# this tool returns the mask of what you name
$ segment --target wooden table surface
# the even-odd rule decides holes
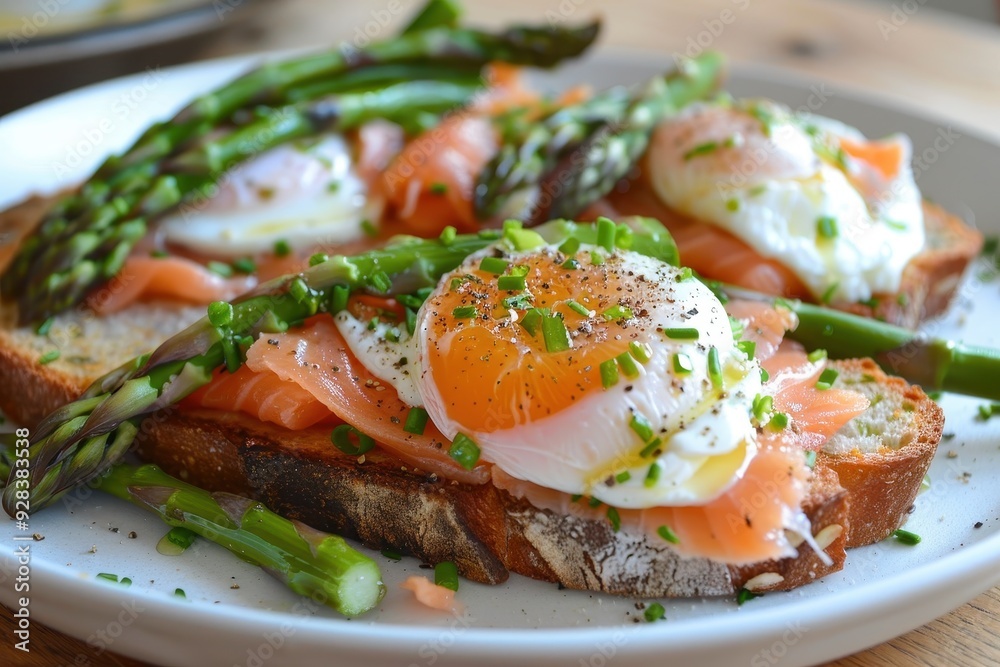
[[[464,0],[471,20],[488,25],[514,20],[568,17],[572,21],[599,14],[607,18],[603,46],[672,54],[700,41],[727,53],[734,61],[771,65],[898,102],[1000,139],[1000,27],[972,23],[925,8],[920,2],[863,3],[810,0],[671,0]],[[352,37],[379,13],[392,19],[382,34],[389,35],[405,19],[405,9],[418,5],[417,0],[377,0],[347,3],[330,0],[288,0],[263,4],[254,19],[215,41],[203,58],[250,51],[318,45]],[[882,645],[835,662],[827,667],[870,667],[924,665],[956,667],[1000,664],[1000,590],[998,586],[936,621]],[[0,623],[0,663],[33,666],[66,665],[119,665],[135,667],[145,663],[106,653],[99,656],[86,644],[34,623],[32,627],[32,652],[26,655],[12,648],[13,621],[8,611]],[[241,4],[235,0],[215,4],[222,7]]]

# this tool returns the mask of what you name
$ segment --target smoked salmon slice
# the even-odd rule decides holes
[[[421,435],[403,430],[410,407],[403,403],[392,386],[385,385],[360,364],[351,352],[333,320],[328,316],[316,316],[298,329],[280,334],[265,334],[247,352],[247,367],[252,371],[273,373],[279,378],[296,384],[325,406],[330,411],[409,463],[423,470],[465,483],[483,483],[489,479],[489,467],[481,463],[470,471],[461,466],[448,455],[449,441],[429,422]]]
[[[224,370],[216,371],[211,382],[193,393],[184,400],[183,406],[243,412],[264,421],[277,424],[293,430],[303,429],[324,421],[335,421],[331,412],[310,393],[295,383],[280,379],[272,372],[255,372],[243,365],[235,374]]]
[[[665,206],[642,179],[630,184],[628,192],[613,192],[602,207],[602,215],[612,214],[612,219],[626,215],[637,215],[655,218],[665,225],[676,242],[682,263],[708,279],[721,281],[768,294],[790,298],[811,298],[808,289],[792,271],[777,261],[763,257],[744,242],[728,232],[714,225],[689,218]]]

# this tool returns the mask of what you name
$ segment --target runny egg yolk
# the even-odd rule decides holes
[[[608,254],[585,246],[570,256],[551,246],[519,254],[496,248],[472,257],[445,278],[420,309],[417,332],[421,371],[420,392],[430,417],[449,439],[461,433],[477,442],[484,458],[512,476],[569,493],[586,493],[622,508],[700,502],[715,496],[733,482],[755,451],[748,407],[759,388],[759,372],[734,345],[730,323],[720,303],[704,285],[674,267],[626,250]],[[642,484],[652,464],[659,467],[656,484]]]

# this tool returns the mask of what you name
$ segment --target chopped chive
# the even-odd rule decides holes
[[[826,390],[830,389],[837,378],[839,374],[837,370],[833,368],[824,369],[814,387],[819,390]]]
[[[628,352],[623,352],[615,358],[622,373],[628,378],[635,378],[639,376],[640,372],[638,367],[632,357]]]
[[[609,506],[606,514],[609,521],[614,532],[618,532],[620,530],[621,522],[619,513],[617,509]]]
[[[451,226],[446,226],[441,232],[439,236],[439,242],[446,247],[450,246],[455,240],[457,236],[457,231],[455,227]]]
[[[836,281],[829,285],[820,297],[820,302],[824,304],[830,304],[836,292],[839,287],[839,283],[840,282]]]
[[[709,154],[719,148],[719,144],[714,141],[709,141],[697,145],[684,153],[683,158],[686,161],[698,156]]]
[[[232,266],[235,271],[245,274],[252,274],[256,272],[257,268],[256,264],[252,258],[247,257],[237,259],[232,262]]]
[[[739,211],[740,207],[740,203],[738,199],[734,198],[729,198],[725,203],[726,209],[731,212],[735,212]]]
[[[364,234],[370,238],[374,238],[378,236],[379,232],[378,228],[368,219],[363,219],[360,224],[360,226]]]
[[[585,306],[575,300],[571,299],[565,302],[568,307],[575,312],[580,315],[584,317],[590,317],[593,313]]]
[[[815,466],[817,456],[816,452],[811,450],[807,450],[804,454],[805,463],[808,468],[813,469]],[[782,412],[778,414],[783,414]]]
[[[601,252],[597,250],[592,250],[590,253],[590,258],[592,266],[601,266],[605,264],[605,259]]]
[[[756,342],[749,340],[742,340],[737,342],[736,347],[748,357],[751,361],[754,357],[756,348]]]
[[[654,434],[652,426],[648,420],[641,413],[633,412],[629,422],[629,426],[639,437],[643,443],[647,443],[653,438]]]
[[[678,340],[695,340],[699,338],[700,334],[698,329],[693,327],[671,327],[663,329],[664,335],[668,338]]]
[[[472,439],[462,433],[458,433],[455,437],[449,449],[449,456],[467,470],[472,470],[478,462],[480,455],[480,448]]]
[[[762,596],[745,588],[741,588],[737,595],[736,601],[738,605],[742,605],[746,602],[750,600]]]
[[[175,526],[165,535],[164,539],[177,547],[182,551],[190,547],[197,539],[198,535],[191,530],[181,526]]]
[[[606,217],[599,217],[597,220],[597,245],[610,253],[614,252],[617,227],[615,223]]]
[[[571,497],[571,502],[577,502],[582,498],[582,494],[576,493],[578,494],[572,494]]]
[[[588,500],[588,506],[592,508],[594,508],[599,507],[602,503],[600,500],[595,497],[590,497]]]
[[[392,286],[392,282],[388,275],[385,271],[376,271],[369,277],[367,282],[373,289],[383,294],[388,293]]]
[[[311,296],[311,290],[301,277],[295,277],[289,285],[288,289],[289,293],[298,303],[302,304],[308,301]]]
[[[526,291],[513,296],[506,297],[501,301],[505,309],[525,310],[530,308],[533,301],[533,296],[528,292]]]
[[[113,582],[118,584],[119,579],[117,575],[110,573],[106,573],[102,572],[97,574],[95,578]]]
[[[768,425],[777,430],[782,430],[786,428],[789,422],[789,418],[787,413],[777,412],[772,415]]]
[[[225,327],[231,324],[234,314],[233,306],[229,303],[224,301],[217,301],[211,303],[208,307],[207,312],[208,318],[211,324],[216,327]]]
[[[619,305],[614,305],[603,311],[602,315],[604,319],[609,321],[614,320],[625,320],[633,318],[633,312],[631,308]]]
[[[545,345],[546,351],[551,353],[569,350],[572,346],[572,342],[562,317],[556,314],[543,316],[541,324],[543,337]]]
[[[739,319],[729,316],[730,325],[733,333],[734,340],[738,341],[741,337],[743,333],[744,328],[742,323]]]
[[[132,584],[132,580],[130,578],[126,577],[122,577],[119,581],[119,583],[127,587],[131,585]]]
[[[447,193],[448,189],[447,185],[440,182],[430,184],[429,189],[430,193],[437,195],[443,195]]]
[[[497,283],[497,287],[502,291],[522,291],[527,288],[525,276],[508,275],[499,277]]]
[[[714,387],[719,388],[723,387],[723,375],[718,350],[714,345],[709,349],[708,356],[708,373]]]
[[[498,257],[484,257],[481,262],[479,268],[480,270],[497,275],[503,274],[507,269],[510,263],[508,261]]]
[[[233,274],[233,270],[231,265],[213,260],[207,263],[206,268],[210,271],[225,278],[230,278]]]
[[[684,353],[675,353],[673,356],[673,368],[675,373],[680,374],[687,374],[693,372],[693,365],[689,356]]]
[[[54,317],[49,317],[36,328],[36,334],[40,336],[46,336],[50,331],[54,321]]]
[[[694,277],[694,273],[692,269],[688,267],[681,267],[679,273],[677,277],[677,281],[682,282],[692,279]]]
[[[380,554],[391,560],[396,561],[400,561],[403,556],[400,552],[390,548],[386,548],[381,550]]]
[[[346,454],[353,455],[360,455],[365,453],[373,448],[375,444],[374,439],[348,424],[342,424],[333,429],[330,437],[332,442],[338,449]]]
[[[514,249],[520,251],[529,250],[536,248],[545,244],[545,239],[539,234],[533,230],[509,227],[505,225],[504,234],[504,238],[512,245]]]
[[[808,353],[807,358],[812,363],[816,363],[823,360],[827,359],[827,352],[824,348],[819,348]]]
[[[615,476],[615,481],[620,484],[624,483],[631,479],[631,473],[628,471],[622,471]]]
[[[317,253],[310,256],[309,261],[309,266],[311,267],[316,266],[325,262],[328,261],[329,257],[326,253]]]
[[[836,238],[839,233],[838,224],[836,218],[829,216],[822,216],[817,219],[817,234],[821,237],[827,239]]]
[[[367,330],[374,331],[377,327],[379,323],[380,319],[376,316],[370,319],[367,325]]]
[[[57,349],[53,349],[48,351],[44,353],[39,357],[38,362],[41,365],[46,365],[55,361],[60,357],[60,351]]]
[[[643,364],[647,363],[650,361],[652,354],[652,349],[650,345],[645,343],[641,343],[637,341],[633,341],[629,343],[629,352],[632,357]]]
[[[287,240],[281,239],[275,242],[273,249],[273,254],[278,257],[283,257],[287,256],[291,253],[292,249],[290,245]]]
[[[400,333],[398,329],[394,328],[391,328],[385,332],[384,336],[385,340],[394,343],[398,343],[400,339]]]
[[[630,249],[634,243],[635,235],[631,228],[624,224],[621,224],[616,227],[615,243],[616,247],[624,249]]]
[[[580,265],[578,261],[574,258],[570,258],[561,263],[561,268],[569,270],[575,270],[579,269]]]
[[[610,359],[600,363],[599,368],[603,387],[607,389],[617,384],[619,377],[618,367],[615,359]]]
[[[658,535],[663,539],[668,542],[675,544],[679,544],[680,540],[677,535],[673,532],[671,528],[665,525],[661,525],[657,530]]]
[[[454,562],[444,561],[434,566],[434,578],[435,584],[453,591],[458,591],[459,585],[459,580],[457,567]]]
[[[176,597],[185,598],[186,600],[186,595],[185,591],[181,588],[175,588],[174,594]]]
[[[410,433],[418,435],[423,435],[429,416],[425,409],[418,407],[411,407],[408,413],[404,425],[403,430]]]
[[[652,623],[660,620],[664,620],[665,616],[665,608],[658,602],[651,602],[644,611],[644,617],[646,621]]]
[[[762,368],[760,370],[761,383],[767,383],[770,378],[770,374],[769,373],[766,369]]]
[[[579,251],[581,244],[580,240],[575,237],[569,237],[558,248],[559,252],[565,255],[574,255]]]
[[[524,316],[519,320],[519,324],[527,331],[530,336],[535,336],[541,324],[543,319],[548,312],[547,309],[533,308],[526,312]]]
[[[644,487],[651,488],[655,486],[660,477],[662,469],[658,462],[650,465],[643,483]]]
[[[350,289],[347,285],[334,285],[331,291],[330,306],[331,314],[335,314],[347,308],[347,306],[350,294]]]
[[[647,458],[652,456],[658,452],[662,444],[662,440],[659,438],[653,438],[640,452],[640,457]]]
[[[461,319],[468,319],[475,318],[477,314],[476,306],[463,306],[455,307],[452,313],[454,318]]]
[[[898,529],[893,533],[893,537],[900,542],[909,546],[913,546],[921,542],[921,538],[918,534],[902,529]]]
[[[770,395],[764,394],[758,394],[754,399],[752,403],[752,411],[754,416],[758,421],[762,421],[773,409],[773,399]]]

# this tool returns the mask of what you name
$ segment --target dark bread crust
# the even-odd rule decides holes
[[[316,428],[293,432],[243,416],[206,410],[179,411],[156,422],[146,421],[138,449],[140,456],[161,466],[169,473],[210,490],[226,490],[259,499],[278,512],[318,528],[354,538],[374,549],[392,548],[430,562],[455,561],[462,575],[477,582],[500,584],[512,572],[572,588],[643,597],[683,597],[733,594],[760,573],[777,573],[781,580],[760,590],[788,590],[843,567],[845,539],[841,536],[826,547],[834,565],[825,565],[806,543],[799,546],[800,556],[734,568],[702,559],[681,559],[663,542],[613,529],[607,520],[560,514],[538,508],[491,485],[464,485],[409,468],[389,455],[373,449],[362,458],[345,455],[330,445],[328,429]],[[816,532],[837,523],[847,535],[848,495],[830,472],[819,472],[804,507]]]

